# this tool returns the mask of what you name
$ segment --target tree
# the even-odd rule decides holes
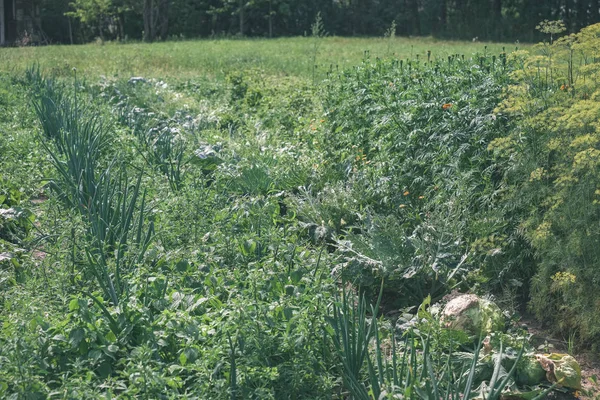
[[[502,18],[502,0],[493,0],[492,14],[494,19],[494,22],[495,30],[494,34],[496,38],[501,38],[502,36],[502,29],[503,25]]]
[[[411,18],[413,22],[413,26],[414,32],[417,35],[421,35],[421,25],[420,21],[419,4],[419,0],[409,0],[408,5],[410,12]]]
[[[307,35],[319,11],[332,35],[362,35],[381,36],[394,19],[398,22],[398,35],[432,35],[462,39],[538,41],[544,38],[534,29],[541,20],[563,20],[571,33],[584,26],[600,21],[600,0],[42,0],[42,19],[50,39],[65,42],[69,41],[68,22],[73,21],[73,35],[83,41],[90,41],[96,36],[112,38],[129,36],[150,41],[166,38],[169,33],[183,34],[188,37],[207,36],[214,33],[239,34],[248,36]],[[64,18],[65,12],[71,19]]]
[[[446,29],[446,26],[448,17],[447,12],[447,0],[441,0],[440,3],[439,19],[440,23],[440,29],[443,33]]]
[[[109,29],[114,22],[115,12],[116,11],[111,0],[76,0],[70,3],[71,10],[64,15],[77,19],[85,26],[92,30],[95,30],[99,37],[104,40],[105,36],[105,31]]]
[[[169,8],[170,0],[143,0],[143,10],[144,30],[143,39],[147,42],[151,42],[155,40],[159,37],[162,39],[166,39],[168,33],[169,19]]]

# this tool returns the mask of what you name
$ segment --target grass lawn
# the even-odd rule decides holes
[[[460,54],[469,57],[475,53],[499,54],[504,48],[508,51],[514,50],[517,45],[511,44],[453,41],[442,41],[431,38],[397,38],[393,39],[328,37],[317,41],[313,38],[295,37],[296,38],[225,40],[200,40],[176,42],[118,44],[114,43],[67,46],[55,46],[0,49],[0,71],[21,70],[37,62],[43,70],[51,71],[57,75],[69,75],[74,67],[91,78],[101,76],[125,78],[138,75],[163,79],[174,78],[188,79],[203,76],[223,77],[233,71],[260,69],[269,74],[277,75],[312,76],[312,62],[316,44],[317,48],[317,73],[322,77],[332,66],[342,68],[358,64],[367,51],[371,57],[386,57],[393,55],[401,59],[414,58],[418,56],[425,61],[430,50],[432,59],[444,59],[451,54]]]

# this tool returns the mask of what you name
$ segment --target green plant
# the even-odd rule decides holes
[[[564,22],[559,20],[553,21],[545,20],[537,24],[536,29],[545,34],[550,34],[550,43],[552,46],[554,39],[554,35],[559,34],[567,30],[566,29]]]
[[[143,156],[149,166],[158,171],[166,177],[170,187],[174,191],[178,191],[183,187],[187,161],[186,152],[186,141],[176,118],[167,118],[163,113],[153,112],[154,103],[159,102],[156,98],[161,96],[148,91],[154,87],[151,82],[139,82],[135,81],[126,83],[125,88],[121,89],[111,86],[102,89],[106,92],[114,91],[119,102],[114,106],[119,115],[118,119],[121,124],[128,127],[138,143],[138,150]]]
[[[498,198],[505,189],[501,178],[503,165],[495,161],[485,146],[506,133],[506,120],[492,114],[509,79],[506,72],[515,67],[509,63],[500,68],[502,61],[485,58],[483,64],[456,57],[443,62],[439,60],[426,64],[393,60],[366,60],[358,67],[331,78],[327,83],[323,104],[326,111],[326,129],[318,138],[323,144],[330,187],[332,181],[349,182],[347,191],[362,216],[359,223],[352,222],[342,234],[342,249],[351,279],[366,288],[381,277],[385,278],[387,295],[394,293],[399,305],[418,305],[429,294],[438,299],[453,288],[476,285],[500,291],[512,289],[527,282],[533,274],[532,254],[519,232],[519,219],[510,207],[501,207]],[[466,100],[476,93],[477,101]]]
[[[312,47],[311,52],[311,62],[312,76],[313,86],[316,82],[317,58],[322,39],[327,36],[327,32],[325,30],[323,20],[319,11],[315,18],[315,20],[311,26]]]
[[[522,343],[520,333],[494,334],[478,347],[464,333],[448,330],[438,319],[438,299],[453,288],[520,293],[530,279],[528,246],[521,234],[522,207],[497,201],[509,190],[503,174],[512,164],[485,147],[512,128],[511,120],[493,111],[510,81],[506,74],[524,65],[521,57],[494,58],[495,44],[471,58],[451,54],[476,52],[481,45],[443,42],[447,50],[428,39],[396,39],[399,60],[376,60],[390,51],[390,40],[320,37],[314,61],[309,54],[314,38],[210,41],[198,51],[196,42],[115,45],[35,48],[40,65],[23,78],[19,69],[32,54],[16,49],[3,54],[14,70],[0,73],[0,131],[1,209],[27,208],[37,217],[17,245],[0,239],[0,397],[79,398],[192,398],[225,399],[438,398],[517,396],[532,398],[551,388],[534,387],[524,395],[529,377],[517,361]],[[572,276],[565,271],[551,278],[555,293],[571,290]],[[411,50],[421,57],[432,49],[426,63],[403,59]],[[373,56],[351,68],[365,47]],[[74,64],[85,79],[72,79]],[[573,80],[579,79],[575,50]],[[530,347],[523,354],[531,367]],[[567,44],[559,53],[569,56]],[[301,51],[306,62],[297,62]]]
[[[344,288],[341,300],[338,300],[339,306],[334,303],[331,320],[334,329],[333,336],[334,345],[342,361],[344,382],[345,387],[357,398],[365,399],[369,398],[368,392],[362,381],[361,375],[365,362],[369,357],[369,346],[372,338],[378,336],[376,318],[381,296],[376,305],[371,307],[372,323],[367,322],[367,307],[365,297],[360,298],[354,307],[354,297],[349,297]],[[379,390],[374,391],[375,398],[379,398]],[[369,370],[371,373],[371,367],[369,362]]]
[[[595,244],[598,232],[593,223],[598,217],[597,197],[598,135],[595,116],[599,109],[592,100],[597,94],[596,79],[598,68],[596,61],[599,25],[592,25],[575,34],[538,47],[541,53],[525,57],[521,68],[513,73],[514,84],[507,88],[506,98],[497,112],[516,118],[516,126],[507,135],[492,142],[489,147],[506,166],[507,191],[502,201],[521,213],[520,229],[536,253],[537,269],[532,281],[532,294],[530,306],[539,318],[552,322],[552,326],[566,335],[576,328],[580,342],[589,343],[599,338],[600,330],[595,312],[596,299],[585,294],[595,293],[597,282],[594,266],[599,257],[598,248]],[[549,33],[557,33],[560,27],[549,27]],[[532,208],[531,204],[541,205]]]
[[[576,331],[573,331],[575,332],[570,333],[568,338],[567,341],[567,353],[570,354],[575,354],[575,347],[577,335]]]
[[[109,137],[105,128],[90,108],[82,107],[77,97],[76,86],[72,95],[68,95],[66,87],[55,84],[53,79],[46,79],[40,76],[38,70],[35,79],[31,78],[33,93],[32,102],[38,118],[42,125],[46,140],[41,140],[42,144],[50,156],[53,164],[59,174],[60,182],[53,182],[52,187],[65,202],[83,212],[86,208],[96,186],[96,177],[102,158],[110,144]]]
[[[149,145],[150,149],[149,163],[155,166],[167,177],[169,184],[174,191],[180,190],[183,183],[183,176],[185,160],[185,153],[186,147],[181,135],[175,135],[168,129],[162,131],[155,136]]]
[[[59,174],[60,181],[54,182],[52,186],[58,194],[80,213],[84,220],[87,232],[85,251],[87,262],[85,272],[93,276],[104,295],[111,300],[113,306],[125,309],[121,301],[128,296],[127,285],[122,276],[132,270],[133,266],[140,263],[149,244],[153,233],[153,223],[146,227],[145,222],[146,213],[145,192],[139,198],[143,172],[139,173],[136,183],[130,187],[127,174],[124,170],[113,176],[114,161],[102,170],[101,162],[103,154],[109,144],[107,131],[89,108],[80,109],[76,91],[72,98],[63,94],[60,90],[56,93],[35,87],[43,91],[34,100],[35,110],[42,124],[53,116],[48,115],[51,110],[40,105],[48,101],[55,105],[60,116],[58,124],[52,124],[46,136],[54,139],[54,144],[42,141],[43,145],[51,157],[53,165]],[[102,305],[102,301],[90,291],[84,290],[102,309],[104,314],[111,324],[111,328],[116,335],[122,330],[106,308]]]
[[[391,48],[395,40],[396,36],[396,32],[397,28],[395,19],[393,20],[390,26],[386,31],[384,34],[384,39],[386,39],[387,45],[387,55],[390,56],[391,52]]]
[[[489,355],[481,355],[482,345],[481,337],[473,353],[465,353],[463,358],[456,358],[456,354],[451,352],[444,358],[431,353],[431,347],[435,345],[430,324],[428,333],[421,333],[413,328],[403,333],[405,337],[403,346],[397,346],[396,329],[392,329],[389,340],[391,344],[391,356],[384,354],[381,341],[381,331],[377,319],[381,296],[375,305],[372,305],[368,316],[365,297],[356,298],[347,294],[344,289],[339,304],[334,304],[331,316],[333,342],[343,367],[344,385],[353,398],[367,400],[371,399],[392,398],[399,395],[409,398],[431,399],[436,398],[457,399],[470,398],[476,391],[484,400],[497,400],[509,386],[513,385],[513,377],[522,358],[525,346],[521,344],[521,349],[511,362],[508,372],[504,367],[506,356],[502,341],[499,350],[491,356],[493,366],[488,382],[483,382],[479,377],[480,387],[475,389],[475,384]],[[429,299],[418,308],[417,316],[436,324],[426,309],[430,302]],[[463,368],[460,374],[455,373],[457,367]],[[366,363],[368,374],[363,372]]]
[[[153,232],[153,222],[145,226],[146,209],[145,192],[141,194],[141,201],[139,201],[142,172],[138,177],[136,184],[130,187],[126,173],[120,173],[116,178],[112,178],[110,168],[102,174],[96,190],[91,198],[84,216],[89,227],[89,245],[86,249],[89,270],[94,277],[106,296],[110,298],[114,306],[119,306],[121,300],[128,295],[127,285],[123,278],[135,265],[141,262],[152,238]],[[110,260],[114,255],[114,267]],[[113,268],[114,274],[109,272]],[[139,210],[136,215],[137,206]]]

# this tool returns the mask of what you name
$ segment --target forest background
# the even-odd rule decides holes
[[[535,28],[541,20],[564,20],[568,33],[578,31],[583,27],[600,21],[600,0],[41,0],[42,29],[48,43],[85,43],[98,38],[104,40],[140,40],[151,41],[164,39],[231,36],[272,37],[310,35],[311,26],[319,12],[329,34],[339,36],[382,36],[395,20],[397,36],[432,36],[443,38],[489,41],[509,41],[536,42],[544,38]]]

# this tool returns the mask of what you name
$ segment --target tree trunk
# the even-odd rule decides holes
[[[116,18],[117,18],[119,35],[119,40],[122,41],[124,40],[125,34],[124,28],[124,24],[123,20],[124,18],[122,13],[119,13]]]
[[[363,16],[360,10],[360,0],[355,0],[353,4],[352,15],[353,13],[353,35],[357,35],[362,34],[362,30],[361,23],[362,25]]]
[[[353,11],[354,19],[354,25],[353,23],[354,34],[363,35],[367,33],[367,27],[369,18],[368,11],[368,6],[365,6],[364,1],[360,0],[356,0]]]
[[[576,17],[577,25],[575,30],[578,31],[585,26],[589,25],[589,12],[588,14],[589,1],[585,0],[577,0],[577,13]]]
[[[565,13],[565,24],[567,28],[567,32],[572,32],[573,30],[572,12],[573,12],[572,6],[572,2],[569,0],[565,0],[565,9],[564,7]]]
[[[244,23],[245,15],[244,10],[245,12],[245,6],[244,1],[246,0],[239,0],[239,19],[240,31],[240,35],[243,36],[245,32],[244,29]]]
[[[5,38],[5,20],[4,1],[0,0],[0,45],[4,45],[6,39]]]
[[[151,42],[153,39],[153,0],[144,0],[143,10],[144,30],[143,40],[146,42]]]
[[[268,20],[269,38],[272,38],[273,34],[272,17],[272,0],[269,0],[269,13]]]
[[[68,22],[68,26],[69,34],[70,44],[72,45],[74,44],[73,35],[71,19],[70,17],[67,17]]]
[[[159,13],[158,19],[159,17],[160,35],[161,39],[164,40],[167,38],[169,25],[169,6],[170,0],[160,0],[160,4],[158,13]]]
[[[502,0],[493,0],[493,14],[495,18],[500,19],[502,18]]]
[[[456,25],[456,30],[454,34],[458,33],[461,37],[466,38],[473,38],[472,19],[472,11],[467,5],[467,0],[456,0],[456,7],[454,11],[454,15],[457,15],[456,19],[453,19],[452,24]]]
[[[103,43],[105,40],[103,28],[104,23],[106,18],[104,14],[100,14],[100,15],[98,18],[98,34],[100,38],[100,39]]]
[[[497,40],[502,37],[503,37],[502,26],[503,28],[502,15],[502,0],[493,0],[493,12],[494,24],[496,28],[495,30],[496,40]]]
[[[436,30],[440,33],[445,33],[448,15],[447,14],[447,0],[441,0],[440,2],[439,17],[439,25]]]
[[[419,10],[419,0],[410,0],[409,4],[410,14],[413,20],[414,33],[419,36],[421,35],[421,28]]]
[[[152,42],[159,36],[163,39],[167,38],[169,23],[169,10],[170,0],[144,0],[143,7],[144,34],[143,39],[147,42]]]

